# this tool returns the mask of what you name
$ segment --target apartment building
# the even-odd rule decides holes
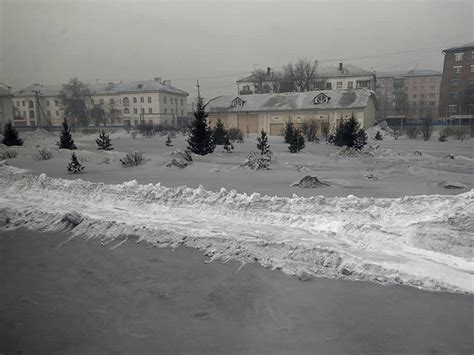
[[[448,119],[453,119],[472,118],[474,114],[474,42],[463,45],[447,49],[442,51],[444,55],[444,61],[442,81],[441,85],[439,107],[440,117]]]
[[[133,126],[143,123],[161,124],[176,127],[178,118],[187,115],[187,93],[172,86],[169,80],[162,81],[160,77],[153,80],[137,81],[128,82],[87,84],[92,93],[92,97],[88,104],[90,108],[98,105],[108,112],[112,113],[109,125],[118,125]],[[64,118],[64,114],[58,97],[63,85],[46,85],[34,84],[15,93],[12,100],[15,111],[15,124],[22,126],[45,126],[49,124],[59,126]]]

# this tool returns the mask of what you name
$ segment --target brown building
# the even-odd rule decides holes
[[[474,114],[474,42],[448,49],[441,52],[445,55],[444,60],[443,74],[441,86],[439,107],[440,117],[448,119],[454,119],[471,118]]]
[[[393,119],[391,118],[417,119],[428,116],[434,119],[438,118],[439,95],[442,76],[441,72],[433,70],[423,69],[417,69],[419,70],[383,72],[377,73],[377,84],[376,88],[377,108],[377,119],[380,120]]]

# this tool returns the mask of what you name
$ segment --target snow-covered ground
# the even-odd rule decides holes
[[[99,238],[112,249],[127,239],[146,240],[154,245],[173,247],[185,245],[201,249],[212,259],[230,260],[235,259],[245,262],[258,262],[304,279],[312,275],[405,284],[425,289],[472,293],[472,249],[474,202],[474,191],[454,196],[421,196],[390,199],[384,198],[360,198],[353,196],[337,198],[320,197],[304,198],[291,198],[241,194],[223,189],[217,193],[204,190],[202,186],[196,189],[182,187],[170,189],[159,184],[139,185],[135,180],[117,185],[51,178],[44,174],[33,176],[8,167],[0,167],[1,214],[7,223],[6,228],[23,227],[53,231],[71,227],[73,236]]]
[[[281,137],[269,137],[274,156],[270,170],[255,171],[239,167],[249,152],[255,151],[255,137],[249,137],[230,154],[223,153],[219,146],[214,154],[194,158],[194,163],[183,169],[166,167],[173,150],[186,148],[185,136],[176,137],[173,148],[165,146],[165,137],[132,139],[125,131],[111,134],[115,150],[111,152],[96,151],[95,135],[75,135],[78,156],[86,167],[84,175],[67,174],[66,168],[71,152],[55,148],[58,137],[39,132],[24,134],[25,146],[15,149],[20,154],[0,169],[0,216],[8,222],[5,228],[22,226],[33,229],[57,230],[70,227],[74,236],[100,238],[109,247],[115,247],[128,238],[148,241],[157,247],[185,245],[201,249],[212,259],[258,262],[304,279],[312,275],[412,285],[423,289],[473,293],[472,244],[474,233],[473,141],[452,141],[444,142],[386,138],[382,141],[370,141],[371,146],[355,157],[342,153],[340,148],[324,144],[308,144],[302,154],[290,154]],[[128,151],[142,151],[149,160],[142,167],[122,168],[119,159]],[[309,190],[289,186],[306,175],[316,176],[326,184]],[[39,146],[53,150],[54,159],[36,162],[32,157]],[[458,189],[446,189],[446,182],[462,187]]]

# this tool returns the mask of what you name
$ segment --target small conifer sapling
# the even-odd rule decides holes
[[[2,143],[3,144],[7,146],[19,146],[23,145],[23,141],[19,136],[17,131],[10,120],[5,124],[4,129]]]
[[[269,145],[268,140],[267,133],[263,130],[259,133],[261,133],[261,136],[257,138],[257,149],[260,151],[261,155],[267,155],[271,153],[270,148],[270,143]]]
[[[165,141],[166,146],[173,146],[172,141],[172,140],[169,134],[168,134],[166,142]]]
[[[98,150],[102,150],[109,151],[114,149],[112,145],[111,140],[108,134],[105,133],[105,130],[102,130],[99,136],[96,140],[96,143],[98,147]]]
[[[71,156],[71,162],[68,164],[67,169],[70,172],[75,174],[80,173],[84,170],[84,166],[80,163],[74,151]]]
[[[71,134],[66,118],[65,118],[63,122],[63,127],[61,132],[60,141],[56,144],[58,145],[60,149],[68,149],[73,150],[77,149]]]

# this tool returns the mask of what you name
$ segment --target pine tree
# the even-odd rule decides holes
[[[102,150],[109,151],[114,149],[111,143],[111,140],[109,136],[105,132],[105,130],[102,130],[99,136],[96,140],[96,143],[98,147],[98,150]]]
[[[200,155],[205,155],[209,154],[213,152],[215,148],[215,144],[212,135],[212,131],[209,126],[206,119],[208,115],[205,111],[205,106],[201,97],[198,97],[197,105],[196,109],[194,113],[194,119],[191,124],[190,129],[190,133],[189,137],[187,141],[189,150],[194,153]]]
[[[173,146],[172,141],[172,140],[169,134],[168,134],[166,142],[165,141],[166,146]]]
[[[230,141],[229,137],[226,136],[224,145],[223,149],[224,147],[225,152],[230,153],[232,152],[230,151],[234,149],[234,148],[233,144]]]
[[[228,132],[227,131],[224,126],[224,125],[220,119],[218,119],[215,127],[213,130],[213,138],[216,145],[221,145],[225,144],[225,140]]]
[[[3,144],[7,146],[19,146],[23,145],[23,141],[19,136],[17,131],[10,120],[5,124],[4,129],[2,144]]]
[[[81,172],[85,169],[84,168],[79,161],[75,153],[76,152],[73,152],[71,158],[71,162],[68,164],[67,169],[68,171],[73,173],[76,174]]]
[[[261,131],[261,135],[258,139],[257,137],[257,148],[261,153],[261,155],[266,155],[270,153],[271,153],[270,148],[268,141],[267,133],[263,130]]]
[[[296,153],[302,150],[305,146],[305,142],[304,137],[301,131],[299,130],[295,130],[294,132],[292,141],[290,143],[289,147],[288,147],[291,153]]]
[[[285,143],[290,143],[293,141],[293,137],[295,132],[295,129],[293,123],[289,120],[288,120],[285,125],[284,134],[284,139]]]
[[[56,144],[58,145],[60,149],[68,149],[73,150],[77,149],[77,148],[72,138],[71,134],[66,118],[64,118],[63,127],[61,134],[60,141]]]
[[[381,131],[377,131],[375,136],[374,139],[377,140],[383,140],[383,138],[380,132]]]
[[[334,144],[337,146],[346,146],[351,148],[360,149],[367,144],[367,136],[364,130],[360,128],[360,124],[352,114],[350,119],[344,123],[342,119],[338,125],[334,139]]]

